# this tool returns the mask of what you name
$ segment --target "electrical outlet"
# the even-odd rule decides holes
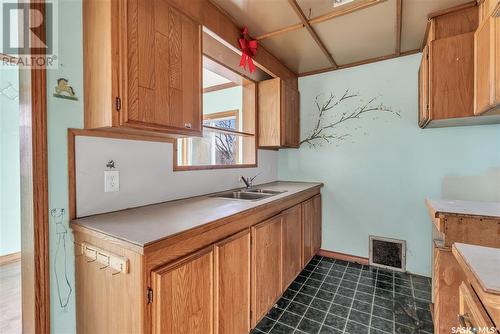
[[[104,171],[104,191],[107,192],[118,192],[119,190],[119,171],[113,170],[111,171]]]

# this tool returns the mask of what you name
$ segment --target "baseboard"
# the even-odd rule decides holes
[[[320,249],[318,253],[318,255],[322,256],[341,260],[358,263],[364,265],[368,265],[369,263],[369,259],[364,257],[361,257],[343,253],[330,251],[322,249]]]
[[[21,259],[21,252],[15,252],[17,253],[13,253],[0,256],[0,266],[3,265],[4,265],[18,261]]]

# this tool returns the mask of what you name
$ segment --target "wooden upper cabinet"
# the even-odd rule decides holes
[[[282,291],[282,258],[281,254],[282,248],[282,240],[281,236],[282,228],[282,217],[279,215],[251,228],[252,229],[252,311],[252,325],[255,325],[268,311],[281,295]]]
[[[299,147],[300,137],[300,97],[295,80],[285,81],[279,78],[272,79],[259,82],[258,87],[258,91],[259,147],[278,148],[282,147],[295,148]]]
[[[475,84],[474,113],[477,115],[497,110],[500,103],[500,17],[495,15],[500,9],[500,4],[497,2],[497,9],[491,4],[495,1],[484,1],[480,7],[481,22],[474,38],[475,56],[474,62]]]
[[[302,213],[303,217],[302,221],[303,227],[303,253],[302,257],[304,266],[311,260],[313,256],[317,254],[320,249],[322,240],[322,228],[321,205],[321,195],[317,195],[312,198],[302,203]]]
[[[201,103],[201,74],[202,68],[201,25],[168,4],[167,0],[130,0],[122,1],[100,0],[85,0],[83,6],[84,32],[85,128],[115,128],[124,131],[146,131],[158,134],[191,135],[201,135],[202,110]]]
[[[472,4],[467,7],[458,7],[444,12],[440,12],[430,19],[419,75],[419,126],[423,127],[463,125],[474,116],[474,33],[478,26],[478,7]]]
[[[302,268],[302,209],[300,204],[299,204],[283,212],[282,223],[282,262],[283,267],[282,272],[282,285],[284,290],[293,281],[300,272]]]
[[[214,256],[213,245],[195,254],[153,271],[151,275],[152,288],[154,293],[152,309],[152,332],[166,334],[213,334],[214,278]]]
[[[215,314],[215,329],[217,334],[244,334],[249,332],[251,328],[250,315],[250,230],[248,229],[215,245],[215,299],[216,303]]]

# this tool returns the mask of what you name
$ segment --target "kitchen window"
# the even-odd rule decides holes
[[[256,122],[256,83],[244,77],[211,59],[203,56],[203,137],[178,138],[175,153],[175,170],[208,169],[239,167],[256,167],[256,140],[255,136]]]

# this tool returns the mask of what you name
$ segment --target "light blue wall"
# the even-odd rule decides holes
[[[233,110],[237,109],[242,110],[242,85],[222,90],[206,93],[203,94],[203,113],[208,114],[225,111]]]
[[[301,131],[303,139],[315,120],[314,97],[319,94],[341,94],[347,89],[359,93],[365,98],[380,95],[379,101],[401,112],[400,118],[390,114],[370,114],[337,129],[349,133],[353,136],[338,145],[326,145],[315,150],[303,145],[299,150],[282,150],[279,154],[279,178],[285,180],[307,180],[324,182],[323,195],[323,237],[322,248],[368,258],[368,235],[392,237],[407,240],[407,270],[426,275],[431,274],[431,225],[424,203],[424,197],[500,201],[500,125],[433,129],[420,129],[417,125],[417,74],[420,54],[318,75],[301,78],[299,82],[301,97]]]
[[[20,167],[19,142],[19,98],[12,99],[0,94],[0,256],[20,251]],[[0,89],[4,89],[10,84],[14,87],[4,91],[10,98],[18,96],[19,79],[18,68],[4,65],[0,65]]]
[[[67,210],[64,219],[64,225],[68,230],[66,237],[66,246],[68,278],[73,290],[68,306],[64,309],[60,307],[54,271],[57,267],[61,282],[60,287],[63,298],[68,291],[65,285],[63,273],[64,259],[64,253],[60,253],[55,264],[56,252],[58,241],[54,219],[50,217],[51,313],[51,333],[75,333],[74,262],[73,242],[72,235],[68,227],[68,183],[67,128],[81,128],[83,124],[83,86],[82,15],[81,0],[58,0],[58,6],[59,68],[47,71],[48,123],[49,197],[49,208],[63,208]],[[54,89],[57,83],[57,79],[62,77],[68,79],[79,99],[78,101],[67,100],[53,97]]]

